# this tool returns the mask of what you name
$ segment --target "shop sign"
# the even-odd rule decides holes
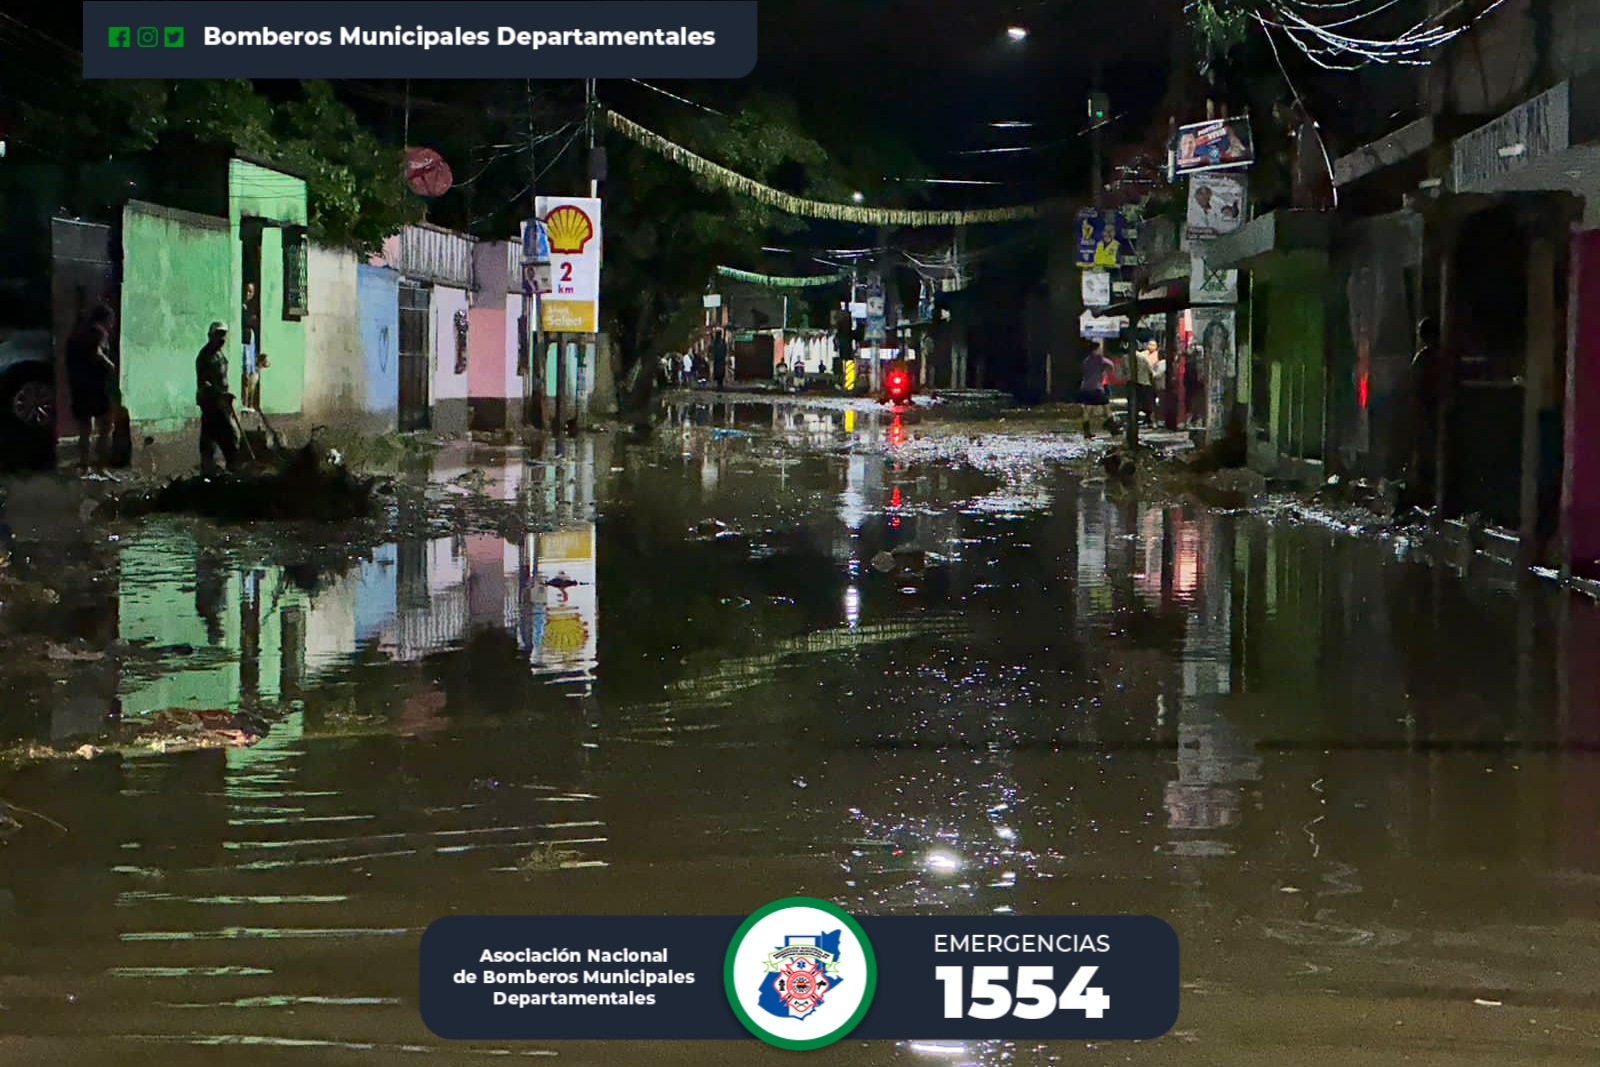
[[[1455,141],[1452,152],[1452,178],[1454,191],[1461,192],[1485,190],[1495,179],[1525,166],[1534,160],[1563,151],[1571,145],[1570,122],[1571,82],[1564,82]]]

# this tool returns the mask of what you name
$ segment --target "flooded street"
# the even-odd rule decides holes
[[[76,605],[76,625],[147,653],[81,665],[46,698],[0,715],[3,738],[63,741],[181,711],[226,711],[273,724],[259,743],[220,750],[50,761],[0,773],[15,827],[0,821],[0,1064],[458,1063],[533,1055],[577,1063],[745,1064],[783,1057],[753,1042],[640,1046],[445,1044],[417,1017],[417,939],[443,914],[728,914],[799,893],[861,913],[1154,914],[1182,939],[1183,1011],[1175,1032],[1156,1043],[1052,1046],[840,1043],[829,1055],[845,1064],[1575,1064],[1600,1061],[1600,614],[1583,599],[1425,564],[1397,539],[1350,536],[1305,523],[1126,496],[1050,462],[1082,451],[1075,435],[1046,435],[1016,454],[1009,439],[930,436],[925,421],[839,407],[677,402],[650,443],[601,434],[541,450],[465,448],[439,454],[434,483],[485,470],[479,491],[502,521],[405,539],[336,568],[286,567],[179,522],[150,522],[121,538],[104,602]]]

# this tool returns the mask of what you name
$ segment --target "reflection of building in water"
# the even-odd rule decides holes
[[[152,675],[125,673],[118,683],[124,716],[136,717],[169,709],[232,709],[276,704],[280,698],[280,669],[284,655],[283,611],[301,604],[303,595],[276,568],[241,568],[220,555],[201,550],[187,534],[155,534],[127,541],[119,559],[119,637],[123,644],[174,651],[160,673]]]
[[[1109,570],[1112,556],[1111,545],[1121,535],[1122,516],[1114,502],[1103,494],[1084,492],[1078,503],[1076,541],[1076,578],[1074,591],[1078,618],[1088,618],[1113,608],[1113,594]]]
[[[309,592],[287,579],[280,567],[246,565],[236,557],[203,550],[187,535],[153,534],[129,540],[121,554],[118,635],[123,644],[186,651],[166,657],[160,672],[111,678],[100,700],[71,703],[58,729],[69,733],[99,725],[115,689],[129,718],[169,709],[274,709],[294,699],[283,685],[311,683],[343,670],[359,655],[378,650],[396,662],[413,662],[460,646],[475,628],[493,628],[514,634],[535,669],[565,677],[594,678],[598,602],[595,584],[596,537],[591,517],[595,498],[596,445],[585,441],[525,471],[516,457],[484,465],[488,493],[503,501],[543,493],[544,513],[558,519],[569,531],[510,540],[492,534],[421,539],[381,547],[346,572],[320,575]],[[469,473],[465,465],[435,471],[446,480]]]
[[[1177,778],[1166,786],[1165,803],[1172,831],[1214,831],[1236,825],[1241,814],[1241,783],[1259,777],[1260,764],[1247,740],[1241,737],[1223,712],[1223,702],[1233,690],[1232,666],[1234,527],[1230,519],[1202,519],[1174,510],[1169,530],[1173,551],[1173,584],[1177,602],[1190,602],[1181,666],[1182,688],[1177,713]],[[1178,851],[1206,852],[1219,846],[1190,841],[1179,844]]]

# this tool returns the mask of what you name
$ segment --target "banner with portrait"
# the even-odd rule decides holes
[[[1249,119],[1245,117],[1212,120],[1180,127],[1170,149],[1172,161],[1171,170],[1175,176],[1214,170],[1249,166],[1254,161],[1253,140]]]

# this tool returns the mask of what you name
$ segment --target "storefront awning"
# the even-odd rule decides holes
[[[1301,210],[1279,210],[1256,218],[1232,233],[1215,238],[1206,254],[1206,265],[1213,269],[1246,267],[1253,259],[1276,252],[1305,251],[1327,251],[1330,246],[1331,216],[1321,212]]]
[[[1436,135],[1435,120],[1430,116],[1412,122],[1337,159],[1332,166],[1335,186],[1346,186],[1382,169],[1423,153],[1431,147]]]

